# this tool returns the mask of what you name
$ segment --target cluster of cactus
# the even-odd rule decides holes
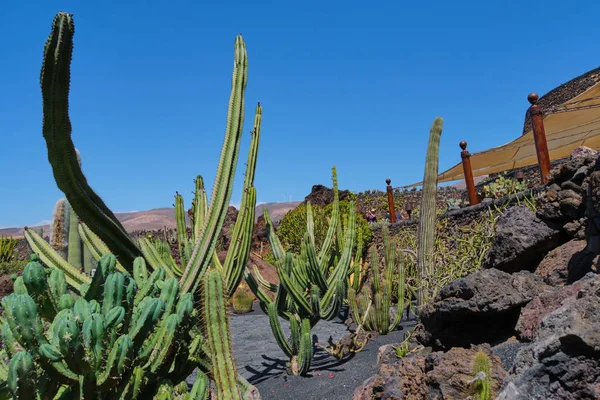
[[[3,234],[0,238],[0,262],[9,262],[13,260],[15,256],[15,251],[17,240],[11,237],[5,237]]]
[[[402,252],[397,252],[396,248],[390,239],[387,225],[382,225],[385,265],[382,272],[380,271],[376,246],[370,248],[371,261],[370,268],[371,272],[370,287],[364,286],[360,291],[351,286],[348,291],[348,302],[353,319],[358,324],[362,325],[366,331],[376,331],[380,334],[385,335],[396,329],[401,320],[404,310],[405,298],[404,275],[404,265]],[[390,314],[393,296],[397,302],[397,309],[394,317],[390,319]],[[393,293],[394,274],[398,271],[396,294]]]
[[[259,103],[256,109],[255,125],[252,135],[250,156],[247,165],[242,203],[246,211],[246,217],[240,220],[235,248],[230,249],[232,257],[222,265],[216,259],[215,246],[223,225],[231,196],[243,129],[248,64],[245,44],[241,34],[235,38],[234,66],[225,135],[210,204],[206,203],[202,222],[198,220],[187,264],[180,266],[181,274],[177,274],[162,261],[154,265],[151,255],[140,248],[100,197],[89,185],[81,169],[72,139],[69,112],[70,67],[73,50],[74,23],[71,14],[60,12],[54,18],[51,32],[45,46],[41,77],[43,104],[43,135],[47,144],[48,158],[58,187],[64,194],[80,221],[79,232],[88,230],[96,236],[107,251],[101,252],[113,256],[116,271],[111,276],[121,276],[129,283],[113,294],[129,299],[139,273],[143,277],[142,259],[151,272],[147,279],[176,283],[181,297],[199,293],[198,303],[203,304],[200,318],[187,329],[188,338],[172,341],[173,345],[186,347],[201,346],[206,354],[205,360],[197,360],[194,365],[205,371],[214,382],[216,395],[224,399],[260,398],[254,388],[237,374],[232,355],[225,304],[228,297],[242,280],[249,249],[249,241],[252,234],[256,193],[253,185],[262,110]],[[67,284],[73,288],[75,295],[85,298],[96,289],[94,283],[99,271],[91,278],[72,266],[51,246],[41,240],[34,248],[42,262],[61,271]],[[124,368],[131,365],[131,354],[140,354],[148,349],[144,344],[119,336],[108,354],[109,367],[98,378],[107,374],[111,378],[101,383],[124,387],[127,376],[123,375]],[[39,350],[27,348],[41,378],[51,376],[58,364],[80,369],[75,372],[62,368],[83,390],[88,387],[85,379],[73,374],[78,371],[87,374],[88,368],[80,357],[61,357],[57,352],[47,354],[59,360],[49,364],[38,356]],[[123,314],[121,324],[137,320],[134,304],[105,315],[101,312],[106,322]],[[166,320],[159,340],[166,340],[174,331],[175,317]],[[48,339],[47,350],[72,351],[57,337],[58,342]],[[21,370],[30,358],[20,353],[8,367]],[[137,310],[145,310],[141,303],[147,294],[140,286],[134,297],[140,300]],[[163,351],[171,351],[171,346],[162,346],[155,351],[149,350],[153,361]],[[163,368],[167,364],[152,361],[147,367]],[[134,386],[139,384],[139,368],[134,368]],[[15,287],[29,291],[23,281],[15,282]],[[68,329],[76,329],[76,325],[66,318]],[[34,372],[28,367],[22,371],[28,376]],[[164,389],[172,383],[157,382]],[[43,340],[37,333],[31,340]],[[168,283],[155,283],[159,289]],[[21,393],[21,385],[13,388]],[[25,235],[35,235],[30,229]],[[163,377],[176,371],[169,370]],[[119,362],[122,354],[128,355]],[[21,384],[28,385],[26,378]]]
[[[301,248],[301,254],[285,253],[271,221],[267,210],[264,211],[265,222],[276,265],[279,281],[278,285],[266,281],[255,266],[254,276],[247,272],[245,276],[250,287],[260,302],[262,308],[268,313],[270,324],[278,345],[290,359],[290,369],[293,374],[304,375],[309,371],[312,359],[313,349],[311,329],[320,319],[330,320],[337,316],[347,294],[347,279],[352,258],[352,251],[356,234],[356,210],[352,202],[345,230],[339,220],[339,200],[336,171],[333,166],[334,205],[330,223],[325,240],[318,255],[315,249],[313,218],[311,204],[307,203],[307,228]],[[281,325],[280,317],[288,321],[291,334],[289,338],[285,337]]]
[[[35,255],[15,284],[15,292],[2,300],[6,318],[2,323],[2,339],[10,360],[5,384],[15,398],[54,398],[61,392],[61,398],[132,399],[153,398],[162,385],[177,385],[186,379],[204,356],[203,351],[205,344],[202,334],[193,331],[197,314],[192,293],[181,294],[177,279],[165,279],[164,271],[157,270],[149,276],[143,258],[135,259],[135,272],[133,276],[116,270],[116,258],[108,253],[98,263],[96,272],[91,283],[78,299],[67,291],[67,283],[63,271],[55,268],[46,270]],[[206,374],[196,381],[191,393],[191,399],[206,399],[208,386]],[[218,296],[204,298],[213,307],[217,307]]]
[[[429,288],[432,284],[431,279],[433,278],[434,270],[435,234],[437,213],[436,208],[436,202],[438,179],[439,157],[439,148],[443,125],[443,118],[437,117],[434,121],[430,129],[430,133],[427,150],[422,192],[418,230],[417,261],[417,271],[419,275],[420,282],[417,290],[417,302],[419,307],[423,305],[429,297],[430,293]]]

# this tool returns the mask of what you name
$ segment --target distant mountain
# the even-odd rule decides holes
[[[146,211],[133,212],[115,213],[116,216],[128,232],[140,230],[155,230],[164,228],[166,226],[174,229],[176,225],[175,221],[174,208],[159,208]],[[302,202],[267,203],[256,206],[256,219],[263,214],[263,209],[267,209],[272,220],[275,223],[279,222],[288,211],[294,208]],[[23,237],[23,226],[16,228],[8,228],[0,229],[0,236],[4,235],[11,237],[19,238]],[[49,231],[49,225],[42,226],[45,236]],[[30,228],[38,230],[41,226],[30,226]]]

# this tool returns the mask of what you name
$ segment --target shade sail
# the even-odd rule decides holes
[[[554,108],[555,113],[551,113],[544,118],[544,123],[550,158],[552,160],[558,160],[569,156],[576,147],[586,146],[596,150],[600,150],[600,81],[574,98]],[[537,164],[537,158],[532,130],[504,145],[476,153],[471,154],[471,163],[474,176],[482,176]],[[454,166],[438,175],[438,183],[465,179],[461,161]],[[421,186],[421,182],[404,187]]]

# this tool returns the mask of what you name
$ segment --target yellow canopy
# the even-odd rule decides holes
[[[551,113],[544,118],[544,123],[550,158],[552,160],[558,160],[569,156],[574,149],[580,146],[586,146],[596,150],[600,150],[600,81],[579,95],[555,108],[555,113]],[[471,162],[473,174],[476,177],[537,164],[537,158],[532,130],[518,138],[502,146],[471,154]],[[438,175],[438,182],[446,182],[464,179],[462,161]],[[408,186],[421,186],[421,182]]]

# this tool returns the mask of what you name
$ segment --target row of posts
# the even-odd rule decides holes
[[[531,105],[528,112],[530,116],[539,168],[540,167],[541,183],[545,185],[548,181],[548,176],[550,169],[550,158],[549,153],[543,120],[543,111],[537,103],[540,97],[535,93],[528,94],[528,100]],[[470,205],[476,205],[479,201],[476,191],[470,158],[470,154],[467,150],[467,142],[462,141],[458,144],[461,149],[461,156],[467,192]],[[393,189],[391,185],[391,179],[386,179],[390,219],[392,223],[396,223],[396,218],[393,194]],[[522,178],[522,174],[519,174],[519,178]]]

